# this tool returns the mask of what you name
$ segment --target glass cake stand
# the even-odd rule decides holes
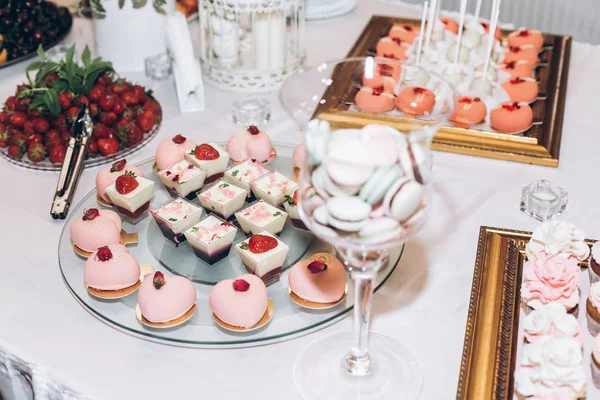
[[[195,282],[197,294],[197,311],[189,321],[175,328],[163,329],[150,328],[138,322],[135,313],[137,294],[116,300],[103,300],[90,296],[83,283],[83,268],[85,260],[74,253],[69,232],[74,219],[82,215],[84,209],[103,207],[96,201],[96,191],[92,190],[72,211],[61,233],[58,252],[60,269],[67,287],[82,306],[101,321],[125,333],[141,338],[165,344],[188,347],[213,348],[249,347],[282,341],[326,327],[344,317],[353,307],[352,287],[344,300],[334,307],[324,310],[307,310],[295,304],[288,296],[288,269],[299,260],[321,251],[332,252],[333,248],[325,242],[315,239],[311,233],[294,228],[289,221],[280,235],[281,240],[289,246],[290,250],[279,281],[268,286],[267,290],[275,308],[273,319],[260,329],[245,333],[233,333],[222,329],[214,322],[208,302],[208,297],[213,285],[224,279],[230,279],[247,272],[233,249],[227,258],[212,266],[198,260],[186,242],[176,247],[165,240],[152,217],[148,216],[134,226],[124,221],[123,229],[129,233],[137,232],[139,240],[137,244],[127,246],[141,264],[151,264],[154,269],[184,276]],[[156,184],[155,195],[150,206],[162,203],[170,196],[153,170],[154,159],[150,159],[138,165],[145,177],[154,180]],[[292,146],[275,143],[279,155],[269,166],[288,176],[292,176]],[[382,286],[396,268],[403,251],[402,247],[391,252],[388,267],[378,275],[375,291]],[[236,240],[244,238],[243,232],[239,228]]]

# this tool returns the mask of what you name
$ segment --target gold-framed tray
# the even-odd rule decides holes
[[[540,56],[541,62],[535,70],[535,76],[539,85],[539,98],[532,104],[533,116],[533,125],[521,134],[513,135],[474,129],[466,129],[450,126],[442,127],[435,136],[432,147],[435,150],[554,167],[558,167],[564,114],[572,38],[568,36],[544,34],[544,49]],[[406,121],[406,117],[392,114],[375,114],[358,111],[350,107],[354,102],[354,96],[359,89],[355,85],[332,85],[323,96],[334,101],[327,102],[317,110],[319,119],[328,120],[335,128],[359,127],[375,122],[383,123],[401,130]],[[346,57],[359,57],[374,55],[374,48],[380,38],[386,36],[392,26],[396,24],[406,24],[418,27],[421,22],[418,20],[375,15],[370,20]],[[511,32],[503,31],[505,37]]]
[[[480,230],[470,300],[466,325],[463,352],[456,396],[457,400],[485,399],[512,400],[516,393],[515,386],[515,370],[519,364],[519,357],[523,344],[522,320],[525,315],[520,298],[523,264],[526,259],[525,249],[531,237],[530,232],[482,226]],[[587,328],[585,304],[589,290],[587,271],[583,271],[581,279],[579,310],[577,319],[585,335],[582,366],[587,378],[587,399],[595,398],[600,391],[594,387],[590,374],[591,343],[593,339]],[[586,244],[592,247],[594,240],[586,240]],[[587,261],[581,263],[582,267],[588,266]]]

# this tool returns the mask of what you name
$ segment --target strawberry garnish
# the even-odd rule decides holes
[[[200,160],[215,160],[219,158],[219,153],[215,148],[208,144],[202,144],[198,146],[197,146],[195,150],[195,157]]]
[[[395,37],[396,38],[392,38],[392,42],[393,40],[397,45],[401,45],[401,43],[402,43],[400,39]]]
[[[93,220],[94,219],[100,215],[99,212],[99,210],[95,208],[89,208],[91,209],[84,210],[84,214],[82,218],[85,221]]]
[[[481,99],[478,97],[476,97],[472,100],[475,102],[481,102]]]
[[[508,69],[515,69],[516,65],[516,61],[509,61],[511,62],[506,62],[505,64],[505,68]]]
[[[96,254],[96,258],[100,261],[104,262],[109,260],[112,259],[113,255],[111,251],[108,247],[109,246],[103,246],[98,249]]]
[[[316,260],[310,263],[307,267],[313,274],[319,273],[323,271],[327,270],[327,266],[328,265],[321,261]]]
[[[251,237],[248,242],[248,250],[255,254],[259,254],[267,252],[277,247],[279,242],[274,237],[263,235],[258,234]]]
[[[115,186],[118,193],[124,195],[129,193],[136,189],[139,185],[139,183],[136,179],[135,173],[128,171],[126,173],[118,177],[115,182]]]
[[[172,141],[177,144],[182,144],[186,141],[186,137],[183,136],[179,134],[178,134],[172,138]]]
[[[164,275],[162,272],[158,271],[156,271],[153,278],[153,284],[154,286],[157,290],[164,286],[166,282],[165,283]]]
[[[472,98],[467,96],[464,96],[459,98],[459,103],[470,104],[474,101],[473,100]]]
[[[259,134],[260,131],[259,130],[256,126],[252,125],[248,128],[248,132],[253,135],[255,135]]]
[[[528,37],[530,33],[528,30],[523,30],[519,32],[518,36],[521,37]]]
[[[520,106],[518,102],[513,102],[515,103],[510,103],[504,104],[503,103],[502,108],[508,111],[514,111],[520,109]]]
[[[126,164],[126,160],[124,159],[123,159],[112,164],[110,171],[111,173],[113,172],[117,172],[121,171],[125,168]]]
[[[519,53],[521,50],[521,48],[517,46],[512,46],[508,49],[510,49],[510,52],[517,53]]]
[[[246,280],[242,279],[235,279],[232,285],[234,290],[237,291],[241,292],[245,292],[249,289],[250,285]]]
[[[383,57],[386,58],[392,59],[394,60],[398,60],[398,58],[393,54],[383,54]]]
[[[417,94],[425,93],[427,90],[427,89],[420,87],[414,87],[413,90],[414,93]]]

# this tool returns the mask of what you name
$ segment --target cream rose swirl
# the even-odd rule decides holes
[[[568,337],[572,337],[576,339],[583,345],[583,331],[576,318],[572,315],[567,313],[565,307],[558,303],[548,303],[538,310],[533,311],[525,317],[524,324],[524,335],[528,342],[532,343],[547,335],[557,338]]]
[[[560,256],[554,256],[544,253],[538,253],[535,260],[525,262],[523,274],[523,281],[521,293],[523,299],[529,306],[535,309],[539,309],[545,304],[552,302],[556,302],[561,304],[569,309],[574,308],[579,302],[579,287],[581,276],[581,271],[575,258],[567,258]]]
[[[560,220],[549,220],[543,222],[539,227],[534,230],[532,237],[528,245],[528,250],[533,254],[541,252],[545,252],[551,255],[561,255],[564,257],[568,257],[572,256],[581,262],[587,259],[590,253],[590,249],[585,242],[585,236],[582,230],[576,228],[574,224],[568,221]]]

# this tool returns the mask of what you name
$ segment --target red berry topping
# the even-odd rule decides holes
[[[393,40],[397,45],[401,45],[402,41],[398,38],[394,37],[396,38],[392,38],[392,42]]]
[[[117,192],[123,195],[131,192],[137,188],[139,184],[134,173],[128,170],[125,174],[119,176],[116,180],[115,185]]]
[[[157,290],[164,286],[166,282],[164,278],[164,274],[162,272],[158,271],[156,271],[153,277],[153,284],[154,286]]]
[[[519,38],[520,37],[528,37],[530,34],[531,33],[527,30],[523,30],[518,33]]]
[[[279,242],[274,237],[263,235],[258,234],[251,237],[248,242],[248,250],[255,254],[259,254],[267,252],[277,247]]]
[[[386,58],[397,60],[399,59],[393,54],[383,54],[383,57]]]
[[[180,177],[179,173],[178,175],[177,173],[172,179],[172,181],[177,182],[179,181]]]
[[[382,94],[384,90],[383,84],[382,86],[381,86],[374,88],[373,87],[373,92],[372,92],[374,96],[378,96]]]
[[[521,50],[522,49],[518,46],[510,46],[510,52],[517,53],[519,53]]]
[[[208,144],[202,144],[198,146],[197,146],[195,150],[195,157],[200,160],[215,160],[219,158],[219,153],[215,148]]]
[[[186,141],[186,137],[183,136],[179,134],[178,134],[172,138],[172,141],[177,144],[182,144]]]
[[[521,105],[517,102],[513,102],[515,103],[507,103],[502,105],[502,108],[508,111],[514,111],[520,109]]]
[[[519,77],[517,77],[511,80],[510,81],[511,84],[519,84],[525,82],[525,80]]]
[[[413,31],[414,28],[412,26],[408,25],[404,25],[403,27],[406,31],[410,32]]]
[[[250,287],[250,283],[243,279],[236,279],[233,283],[232,285],[234,290],[237,291],[242,292],[246,292]]]
[[[253,135],[255,135],[259,134],[259,129],[255,126],[253,125],[248,128],[248,132]]]
[[[317,260],[310,263],[307,267],[313,274],[319,273],[323,271],[327,270],[327,264]]]
[[[112,259],[113,255],[111,251],[108,247],[109,246],[103,246],[98,249],[96,254],[96,258],[100,261],[104,262],[109,260]]]
[[[420,87],[414,87],[413,90],[414,93],[417,94],[421,94],[426,92],[427,90],[427,89]]]
[[[474,101],[474,99],[470,97],[466,96],[464,96],[459,98],[459,103],[470,104]]]
[[[89,208],[91,209],[84,210],[84,214],[82,218],[85,221],[92,220],[99,216],[99,210],[95,208]]]
[[[193,164],[189,164],[187,167],[187,169],[193,169],[194,167],[194,165]]]
[[[126,160],[124,159],[119,161],[118,161],[113,164],[112,165],[110,170],[111,174],[113,172],[117,172],[121,171],[125,168],[126,164]]]
[[[505,69],[515,69],[516,67],[516,61],[509,61],[511,62],[506,62],[505,65]]]
[[[481,99],[478,97],[476,97],[472,100],[475,102],[481,102]]]

